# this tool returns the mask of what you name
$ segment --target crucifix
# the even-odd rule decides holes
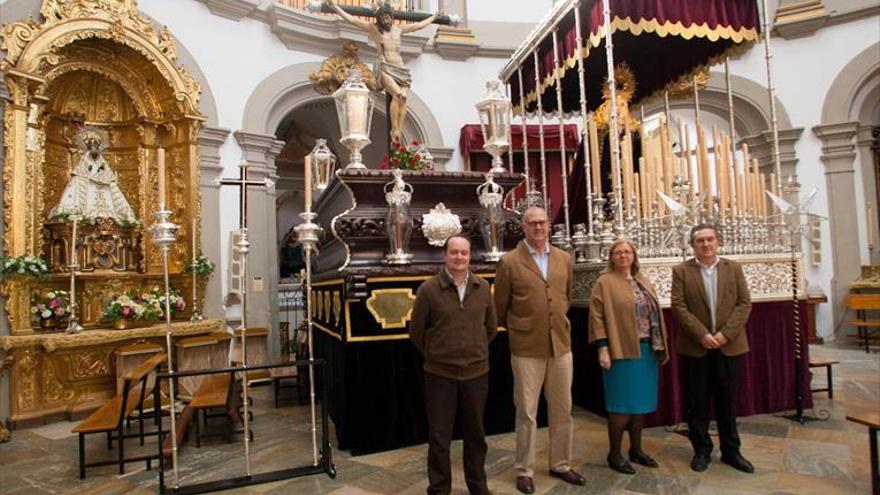
[[[247,356],[246,348],[247,334],[247,257],[250,245],[247,236],[247,214],[248,188],[253,186],[264,187],[271,187],[274,183],[269,177],[262,180],[249,180],[248,175],[248,163],[244,159],[239,163],[240,173],[238,178],[223,179],[217,178],[214,185],[239,187],[239,209],[240,217],[238,238],[235,244],[235,251],[238,255],[240,268],[238,285],[242,303],[242,311],[240,327],[241,331],[241,365],[244,370],[242,374],[243,424],[244,435],[246,475],[251,476],[250,463],[249,405],[248,400]]]
[[[395,10],[387,0],[373,8],[337,5],[336,0],[325,0],[324,2],[314,1],[309,4],[309,10],[337,14],[345,21],[365,32],[377,48],[378,56],[373,68],[374,74],[380,86],[386,93],[386,98],[390,128],[390,140],[400,144],[402,127],[406,116],[407,97],[412,83],[410,71],[405,65],[400,52],[402,35],[422,29],[433,23],[456,26],[460,20],[457,16],[444,16],[441,11],[429,14]],[[394,24],[394,19],[408,22],[403,24]],[[373,23],[360,18],[375,18]]]

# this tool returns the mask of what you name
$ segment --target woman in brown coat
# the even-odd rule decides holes
[[[590,306],[590,342],[598,346],[599,363],[603,370],[603,380],[608,421],[608,431],[610,447],[607,462],[612,469],[625,474],[634,474],[635,470],[621,454],[621,443],[624,429],[628,431],[630,440],[629,460],[647,467],[658,467],[657,462],[641,450],[641,433],[644,423],[644,415],[656,411],[658,390],[658,364],[664,364],[668,359],[666,331],[656,292],[648,279],[639,273],[638,257],[634,246],[629,240],[618,240],[611,246],[608,266],[594,284]]]

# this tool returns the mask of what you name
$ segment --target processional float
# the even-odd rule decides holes
[[[544,119],[556,119],[561,127],[567,116],[578,113],[583,132],[582,169],[573,169],[573,179],[583,183],[585,193],[569,206],[568,189],[578,191],[580,184],[569,183],[563,156],[562,177],[562,209],[551,242],[562,248],[572,248],[576,258],[574,305],[587,306],[590,287],[604,265],[608,249],[616,238],[629,238],[638,245],[643,267],[661,294],[661,302],[668,303],[672,266],[689,254],[688,233],[691,226],[705,222],[716,223],[725,241],[721,251],[744,264],[755,301],[793,298],[796,420],[805,421],[802,373],[805,369],[799,316],[803,282],[797,214],[799,185],[793,178],[784,182],[781,166],[769,37],[770,28],[766,0],[741,0],[688,3],[688,12],[666,9],[660,14],[654,2],[629,2],[572,0],[557,2],[500,72],[524,131],[528,117],[536,118],[540,126],[540,169],[532,171],[525,148],[525,191],[516,195],[525,198],[538,194],[537,179],[543,201],[548,202],[543,127]],[[765,174],[745,143],[736,148],[735,115],[729,60],[759,41],[763,39],[772,137],[772,172]],[[727,131],[703,128],[699,96],[708,79],[708,67],[723,62],[727,97]],[[672,118],[669,99],[692,99],[695,116],[695,129]],[[629,110],[662,97],[664,111],[652,122],[634,118]],[[570,226],[572,216],[580,218],[583,223]],[[602,167],[606,154],[609,168]]]

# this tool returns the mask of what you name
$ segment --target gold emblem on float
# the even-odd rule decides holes
[[[412,310],[415,297],[411,288],[396,288],[392,289],[381,289],[373,290],[370,297],[366,301],[366,306],[368,310],[372,315],[377,323],[384,329],[392,329],[405,328],[411,317]]]

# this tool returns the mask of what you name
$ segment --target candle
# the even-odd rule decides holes
[[[591,116],[588,122],[588,127],[590,150],[591,169],[592,173],[593,192],[599,195],[602,193],[601,170],[601,162],[599,152],[598,130],[595,121],[592,116]]]
[[[192,241],[192,255],[194,261],[198,253],[197,252],[197,219],[194,217],[192,220],[192,235],[191,233]]]
[[[690,157],[691,155],[690,144],[689,127],[685,124],[682,129],[683,138],[683,155],[685,160],[684,164],[684,168],[683,179],[688,180],[690,176],[691,166],[691,161]]]
[[[306,211],[311,211],[312,201],[312,188],[311,179],[312,157],[310,154],[305,156],[304,161],[304,202]]]
[[[70,264],[76,267],[77,263],[77,253],[76,249],[77,242],[78,216],[73,214],[72,219],[71,248],[71,255]]]
[[[661,157],[663,165],[664,181],[665,190],[668,194],[672,194],[673,173],[672,162],[671,143],[668,124],[662,117],[661,119],[660,135],[661,141]]]
[[[770,176],[770,189],[772,193],[774,196],[778,196],[778,190],[777,186],[776,175],[775,173],[771,173]],[[776,211],[775,205],[771,205],[771,211]]]
[[[645,159],[643,156],[639,158],[639,169],[640,171],[637,175],[638,191],[640,199],[641,218],[648,218],[648,210],[647,201],[648,191],[646,185],[647,172],[646,167]]]
[[[643,213],[643,206],[641,202],[641,196],[640,189],[641,191],[640,177],[640,173],[634,173],[633,179],[634,189],[636,217],[637,220],[642,217]]]
[[[165,150],[161,147],[157,149],[157,160],[158,174],[157,178],[158,186],[158,193],[159,209],[164,211],[166,202],[166,193],[165,170]]]

